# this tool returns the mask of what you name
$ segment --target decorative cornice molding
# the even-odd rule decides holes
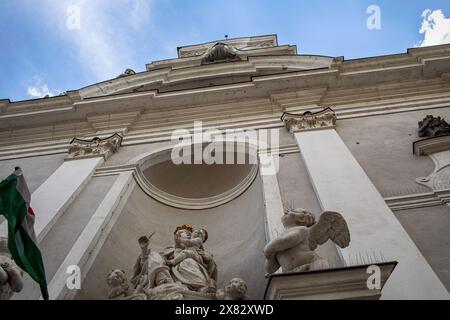
[[[73,160],[96,157],[103,157],[105,160],[119,149],[123,138],[118,134],[116,133],[111,136],[103,139],[96,137],[90,140],[84,140],[75,138],[71,141],[68,152],[68,155],[65,160]]]
[[[240,49],[253,49],[270,47],[274,47],[278,46],[277,37],[276,35],[263,35],[265,36],[247,37],[231,39],[227,39],[200,44],[178,47],[178,54],[179,58],[187,58],[204,54],[214,43],[221,42],[236,47]]]
[[[393,197],[389,197],[383,198],[391,210],[396,211],[412,209],[419,208],[423,208],[433,206],[443,205],[447,204],[450,200],[450,190],[441,190],[432,192],[408,195]]]
[[[270,276],[264,297],[265,300],[333,300],[356,299],[379,299],[382,294],[382,289],[397,265],[397,261],[387,262],[379,262],[375,261],[368,264],[351,266],[310,271],[295,273],[289,273],[277,274]],[[378,289],[368,289],[367,284],[367,270],[370,265],[377,265],[380,270],[380,283],[381,287]],[[362,261],[366,255],[368,260],[372,260],[366,251],[360,254]]]
[[[336,113],[329,107],[327,107],[323,110],[315,113],[308,111],[305,112],[301,115],[285,112],[282,114],[281,119],[285,124],[286,128],[292,133],[302,131],[333,128],[336,123]]]
[[[416,155],[430,155],[434,153],[443,151],[450,150],[450,134],[448,135],[438,136],[424,139],[413,142],[413,153]]]

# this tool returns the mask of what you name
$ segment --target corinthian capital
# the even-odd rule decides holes
[[[82,159],[83,158],[102,157],[106,160],[110,156],[118,150],[122,141],[122,137],[116,133],[109,137],[101,139],[97,137],[90,140],[85,140],[74,138],[70,144],[68,154],[66,160]]]
[[[323,110],[315,113],[308,111],[300,115],[286,112],[283,113],[281,119],[285,124],[286,128],[292,133],[300,131],[331,128],[335,126],[336,122],[336,113],[330,108],[328,107]]]

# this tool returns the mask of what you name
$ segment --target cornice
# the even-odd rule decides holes
[[[450,203],[450,188],[445,190],[439,190],[431,192],[393,197],[388,197],[384,198],[387,205],[394,211],[398,211],[419,208],[423,208],[440,205],[445,205]]]
[[[445,135],[441,136],[431,137],[413,142],[413,153],[416,155],[430,155],[434,153],[443,151],[450,150],[450,135]]]
[[[181,46],[177,48],[178,58],[182,58],[200,55],[213,45],[217,43],[224,43],[228,45],[236,47],[239,49],[251,49],[265,47],[277,47],[278,43],[277,34],[271,34],[269,35],[265,35],[249,37],[230,38],[212,41],[207,42],[205,43],[189,45]]]
[[[154,90],[82,99],[78,92],[73,91],[64,96],[19,102],[0,100],[0,157],[26,153],[25,148],[34,154],[33,148],[25,145],[32,143],[43,143],[55,150],[61,150],[53,145],[56,140],[69,140],[75,136],[88,137],[120,131],[124,136],[124,144],[165,141],[171,128],[189,126],[192,121],[188,115],[194,115],[197,119],[206,121],[210,125],[218,125],[222,128],[232,127],[236,124],[247,128],[281,127],[282,123],[277,119],[283,112],[300,113],[308,110],[315,112],[328,105],[332,105],[338,120],[395,113],[446,107],[450,106],[450,64],[443,66],[442,61],[450,61],[450,44],[433,48],[419,49],[407,54],[423,64],[410,64],[405,54],[392,56],[392,66],[389,57],[380,57],[379,66],[374,60],[379,58],[370,58],[359,61],[333,61],[333,68],[289,72],[276,74],[253,76],[251,81],[210,87],[166,92]],[[298,59],[289,56],[267,58],[259,57],[253,59],[268,62],[275,59],[277,64],[282,63],[283,59]],[[438,75],[428,78],[423,75],[436,73],[435,66],[439,66]],[[216,68],[223,68],[225,75],[229,67],[224,65]],[[119,79],[132,82],[133,76]],[[377,68],[364,70],[364,64]],[[434,71],[423,72],[429,65]],[[409,63],[402,66],[400,62],[404,60]],[[15,144],[15,149],[4,148]],[[352,74],[343,76],[342,71]],[[144,78],[149,75],[136,75]],[[228,114],[228,110],[236,110]]]
[[[122,145],[127,146],[170,141],[173,130],[183,128],[189,130],[193,125],[193,120],[186,117],[172,124],[168,123],[163,117],[155,123],[146,124],[147,118],[151,120],[155,116],[150,113],[145,113],[138,116],[137,120],[124,130],[120,130],[116,127],[98,132],[86,123],[84,129],[78,129],[77,132],[64,129],[65,125],[60,125],[61,134],[49,126],[45,134],[41,127],[25,129],[23,133],[16,132],[13,139],[9,138],[12,134],[8,131],[0,132],[0,160],[67,152],[69,142],[75,136],[90,138],[109,135],[115,132],[121,132],[124,137]],[[233,116],[222,106],[218,105],[209,107],[195,115],[195,108],[192,108],[193,116],[198,120],[203,120],[203,128],[216,128],[222,130],[237,128],[246,129],[283,128],[284,124],[280,119],[282,112],[279,106],[276,110],[269,104],[254,113],[249,113],[245,117],[241,110],[252,110],[256,105],[251,103],[246,106],[237,104],[237,113]],[[414,111],[432,109],[445,108],[450,106],[450,93],[445,97],[431,99],[427,97],[404,102],[394,102],[387,100],[377,101],[373,104],[360,103],[349,107],[334,105],[337,121],[356,118]],[[301,113],[308,111],[316,112],[322,110],[322,106],[314,103],[298,104],[294,101],[291,107],[286,94],[283,99],[283,103],[287,112]],[[177,117],[178,110],[174,110],[164,118]],[[55,133],[61,138],[55,140]],[[218,116],[221,110],[225,110],[222,115]],[[310,97],[302,97],[302,99],[314,99]],[[263,101],[256,103],[262,105]],[[156,116],[159,111],[154,111]],[[107,126],[107,120],[103,124]],[[96,125],[101,126],[101,122]]]

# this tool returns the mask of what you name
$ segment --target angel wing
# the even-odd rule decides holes
[[[344,248],[348,246],[350,242],[350,233],[346,222],[342,215],[336,212],[328,211],[324,211],[321,215],[317,223],[313,225],[310,229],[309,242],[309,246],[311,250],[315,250],[317,246],[324,243],[330,239],[338,245],[339,247]]]

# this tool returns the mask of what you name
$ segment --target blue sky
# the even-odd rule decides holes
[[[145,70],[145,64],[152,61],[176,57],[176,46],[192,44],[222,39],[226,33],[230,38],[253,35],[278,34],[279,44],[296,44],[299,53],[335,56],[343,56],[348,59],[405,52],[407,48],[450,42],[450,0],[425,1],[387,0],[293,1],[244,0],[12,0],[2,0],[0,4],[0,99],[8,98],[14,101],[40,97],[46,94],[55,95],[68,90],[73,90],[115,77],[129,67],[138,72]],[[371,5],[379,6],[381,17],[381,29],[368,29],[366,21],[374,12],[367,14],[367,8]]]

